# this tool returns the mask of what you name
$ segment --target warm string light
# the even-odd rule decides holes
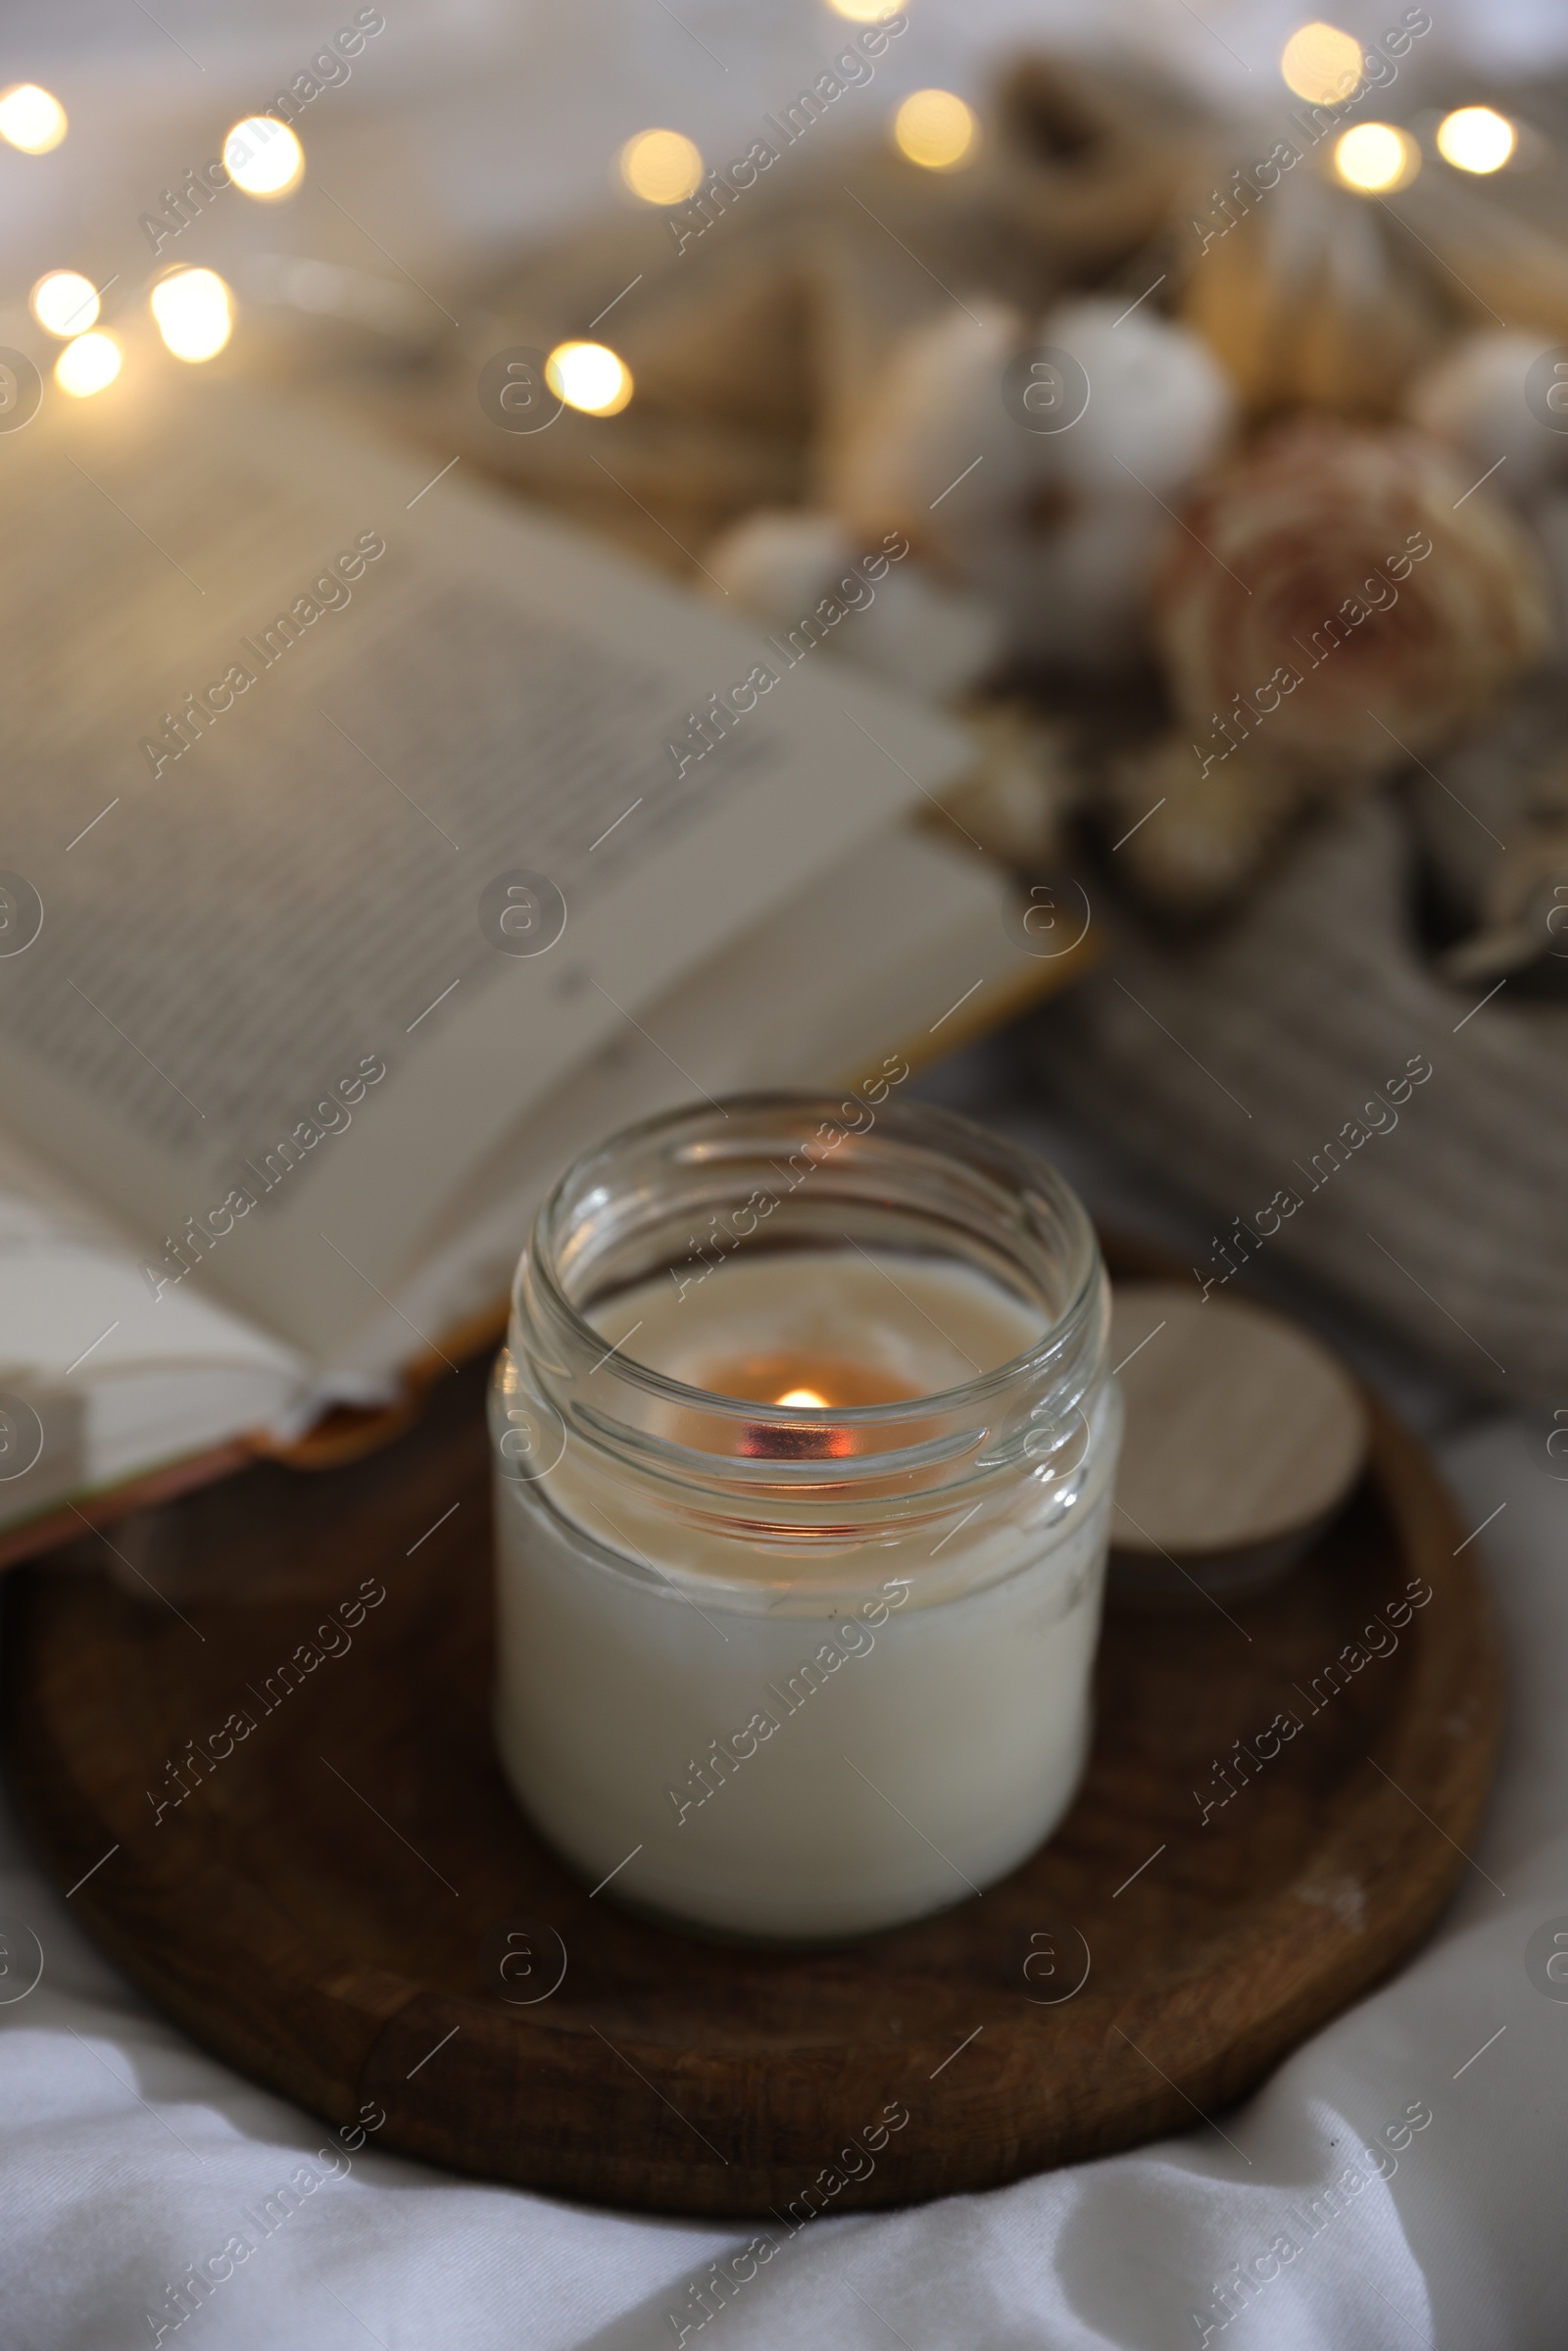
[[[99,295],[92,282],[75,270],[62,269],[46,272],[32,287],[28,303],[35,320],[49,333],[64,338],[76,336],[95,325],[100,310]]]
[[[12,85],[0,94],[0,137],[21,152],[36,156],[53,150],[65,137],[69,126],[65,110],[53,95],[34,83]]]
[[[892,126],[893,141],[907,161],[927,170],[953,170],[967,160],[976,141],[978,126],[973,111],[955,93],[930,87],[911,94],[897,108]]]
[[[685,202],[701,184],[704,172],[703,156],[693,141],[678,131],[654,127],[637,134],[624,143],[619,156],[620,176],[631,193],[649,205],[668,207]]]
[[[106,389],[121,373],[122,356],[118,342],[108,333],[96,330],[81,334],[68,344],[58,358],[54,371],[56,381],[62,390],[73,398],[88,398]]]
[[[224,348],[232,332],[232,309],[229,289],[221,277],[208,269],[175,269],[153,286],[149,303],[164,343],[173,356],[192,364],[208,361]]]
[[[547,383],[556,397],[584,414],[600,416],[615,416],[628,405],[634,388],[631,373],[613,351],[598,343],[575,340],[559,344],[547,357],[545,371]]]
[[[290,127],[269,117],[250,117],[236,122],[226,135],[221,158],[234,185],[255,199],[273,200],[289,195],[299,185],[306,165],[302,144]]]
[[[1483,174],[1497,171],[1509,162],[1517,145],[1517,133],[1513,123],[1490,107],[1478,105],[1452,111],[1441,122],[1436,136],[1439,152],[1449,165],[1472,173]]]
[[[1334,149],[1334,168],[1342,183],[1361,193],[1376,195],[1396,191],[1413,180],[1421,166],[1420,148],[1409,135],[1393,125],[1378,122],[1359,124],[1342,134]]]
[[[1312,21],[1300,26],[1287,41],[1279,67],[1285,82],[1295,95],[1312,104],[1336,104],[1352,96],[1362,83],[1364,67],[1360,43],[1350,34],[1325,21]]]

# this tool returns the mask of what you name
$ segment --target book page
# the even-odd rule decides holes
[[[262,1426],[285,1440],[303,1433],[329,1403],[390,1401],[421,1330],[436,1339],[503,1299],[534,1209],[564,1164],[599,1134],[693,1098],[693,1092],[858,1083],[870,1102],[897,1097],[906,1072],[938,1047],[957,1009],[1013,998],[1020,975],[1038,981],[1004,876],[975,856],[903,824],[873,839],[646,1008],[643,1027],[612,1038],[492,1148],[418,1245],[417,1266],[333,1362],[314,1367],[206,1298],[194,1280],[152,1299],[133,1237],[0,1135],[0,1392],[31,1403],[45,1442],[25,1474],[0,1476],[0,1527]]]
[[[412,454],[376,450],[312,411],[172,375],[115,410],[113,393],[69,417],[46,413],[0,449],[0,511],[15,554],[0,588],[23,656],[0,725],[11,778],[12,953],[0,954],[0,1097],[32,1143],[146,1236],[149,1292],[193,1282],[322,1362],[383,1309],[420,1232],[498,1137],[603,1041],[637,1031],[637,1009],[880,825],[966,756],[947,722],[850,673],[819,647],[794,659],[711,607]]]
[[[863,1086],[869,1103],[895,1099],[911,1069],[940,1053],[956,1018],[986,1002],[1016,1004],[1020,986],[1040,992],[1052,982],[1051,966],[1033,956],[1009,879],[978,855],[902,824],[873,839],[646,1008],[641,1031],[614,1035],[503,1138],[450,1204],[441,1230],[427,1236],[413,1277],[393,1291],[378,1322],[358,1333],[350,1357],[334,1367],[326,1393],[357,1396],[407,1359],[409,1325],[438,1335],[504,1299],[537,1205],[572,1157],[613,1129],[710,1094]]]
[[[53,1506],[266,1424],[286,1421],[306,1393],[306,1364],[297,1353],[190,1285],[156,1301],[141,1274],[136,1238],[9,1137],[0,1136],[0,1528],[39,1516]]]

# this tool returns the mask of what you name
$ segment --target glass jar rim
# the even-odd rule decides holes
[[[875,1121],[906,1141],[974,1166],[981,1158],[1011,1174],[1018,1191],[1042,1193],[1068,1236],[1065,1300],[1031,1346],[1004,1362],[951,1388],[882,1403],[810,1407],[769,1403],[766,1417],[782,1426],[884,1429],[988,1400],[1044,1372],[1054,1356],[1067,1354],[1095,1306],[1102,1275],[1098,1239],[1087,1211],[1063,1177],[1037,1154],[953,1111],[927,1102],[882,1102]],[[679,1380],[623,1352],[619,1342],[606,1350],[603,1333],[573,1302],[557,1271],[556,1229],[572,1192],[595,1162],[704,1121],[709,1111],[686,1103],[634,1122],[581,1153],[563,1172],[538,1209],[511,1293],[514,1325],[521,1312],[523,1283],[531,1275],[562,1333],[582,1351],[616,1356],[617,1377],[661,1401],[725,1419],[756,1422],[759,1403]],[[819,1120],[842,1107],[842,1097],[811,1091],[775,1090],[727,1096],[709,1108]],[[724,1157],[721,1138],[711,1138],[709,1156]],[[797,1466],[774,1461],[771,1472]]]

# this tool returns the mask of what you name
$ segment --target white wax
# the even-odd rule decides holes
[[[855,1545],[763,1547],[686,1524],[578,1443],[535,1485],[498,1478],[501,1756],[516,1794],[546,1835],[588,1878],[648,1908],[741,1935],[808,1939],[862,1933],[943,1908],[1006,1873],[1052,1831],[1071,1800],[1084,1758],[1120,1403],[1108,1389],[1085,1432],[1090,1467],[1064,1511],[1060,1484],[1020,1475],[962,1524],[966,1501],[911,1536]],[[776,1356],[816,1361],[829,1402],[835,1363],[887,1379],[891,1396],[939,1393],[1008,1361],[1041,1335],[1040,1314],[965,1266],[916,1257],[818,1251],[739,1256],[679,1297],[668,1277],[621,1297],[595,1318],[622,1352],[698,1385],[716,1363]],[[634,1563],[630,1571],[594,1558],[577,1528]]]
[[[960,1261],[856,1249],[802,1249],[747,1256],[743,1251],[718,1266],[643,1283],[594,1311],[594,1323],[629,1356],[693,1386],[710,1386],[712,1366],[793,1353],[824,1365],[847,1362],[883,1375],[888,1397],[928,1396],[957,1387],[1022,1353],[1044,1334],[1043,1313]]]

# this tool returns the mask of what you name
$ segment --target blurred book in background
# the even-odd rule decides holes
[[[585,540],[301,407],[203,383],[200,395],[47,416],[7,446],[5,620],[20,657],[3,723],[11,784],[0,1005],[0,1377],[6,1415],[0,1512],[12,1557],[119,1509],[240,1463],[258,1444],[334,1459],[399,1427],[420,1383],[492,1339],[532,1209],[564,1163],[603,1132],[697,1093],[862,1081],[880,1100],[904,1070],[1044,992],[1086,953],[1047,954],[1014,886],[956,840],[909,824],[971,755],[950,719],[841,665],[805,631],[767,637]]]

